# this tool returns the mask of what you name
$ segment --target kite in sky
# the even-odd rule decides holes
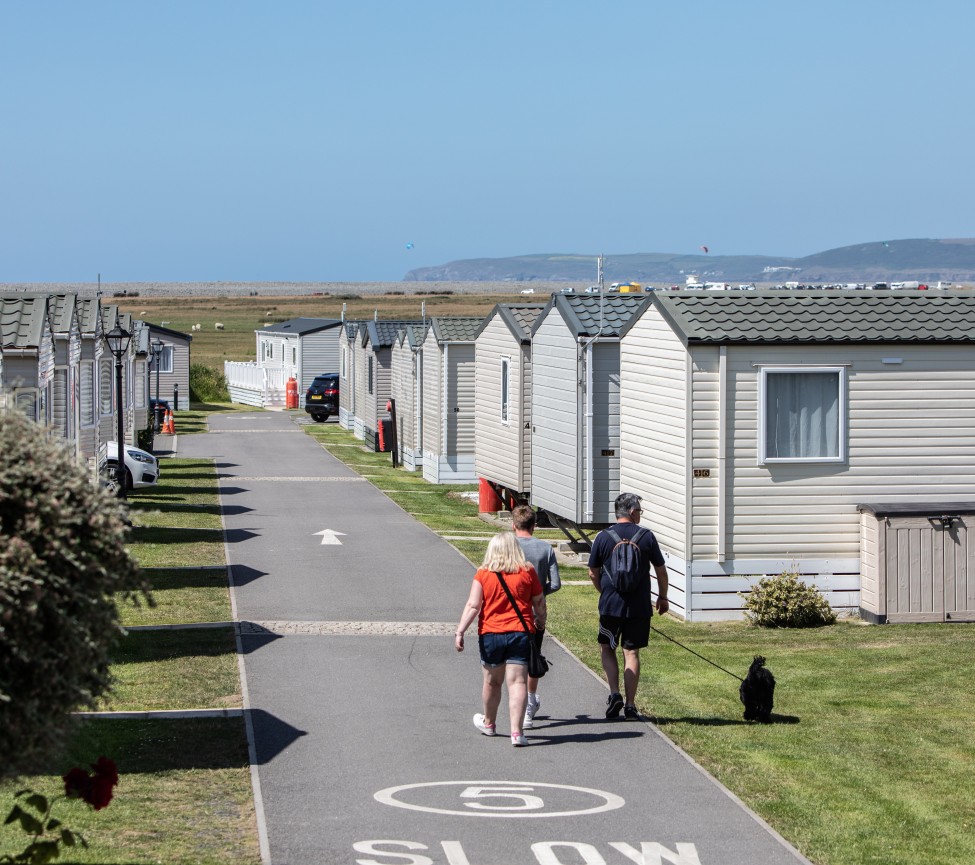
[[[706,255],[709,251],[709,250],[707,246],[702,245],[700,248]]]
[[[414,246],[413,242],[407,242],[406,245],[406,250],[410,250],[414,248]]]

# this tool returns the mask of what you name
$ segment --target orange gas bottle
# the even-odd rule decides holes
[[[297,380],[293,377],[291,377],[287,380],[286,387],[286,407],[290,409],[299,408],[298,389]]]

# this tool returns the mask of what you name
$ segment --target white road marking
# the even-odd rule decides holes
[[[569,785],[534,782],[495,781],[450,781],[409,784],[387,788],[374,794],[374,798],[380,803],[404,809],[458,816],[516,819],[520,818],[561,817],[600,813],[618,809],[625,805],[625,800],[616,794],[594,789]],[[496,802],[500,799],[515,799],[516,804],[495,804],[490,811],[481,805],[463,801],[466,810],[457,810],[447,807],[440,808],[403,801],[397,797],[412,791],[433,787],[458,787],[463,788],[457,793],[446,792],[447,797],[490,799]],[[547,810],[543,799],[536,795],[540,789],[556,791],[567,791],[600,800],[601,804],[588,807],[551,811]]]
[[[339,532],[335,530],[327,529],[314,533],[314,536],[321,536],[322,538],[321,545],[342,545],[342,543],[339,539],[339,536],[346,536],[346,533]]]

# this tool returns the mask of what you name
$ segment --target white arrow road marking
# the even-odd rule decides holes
[[[338,536],[345,536],[345,533],[335,531],[335,530],[326,529],[313,534],[316,536],[321,535],[322,537],[321,545],[342,545],[342,542],[338,538]]]

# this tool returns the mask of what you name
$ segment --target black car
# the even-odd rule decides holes
[[[337,373],[316,376],[305,395],[305,411],[311,415],[313,420],[317,422],[325,422],[330,415],[337,414],[339,409],[339,377]]]

